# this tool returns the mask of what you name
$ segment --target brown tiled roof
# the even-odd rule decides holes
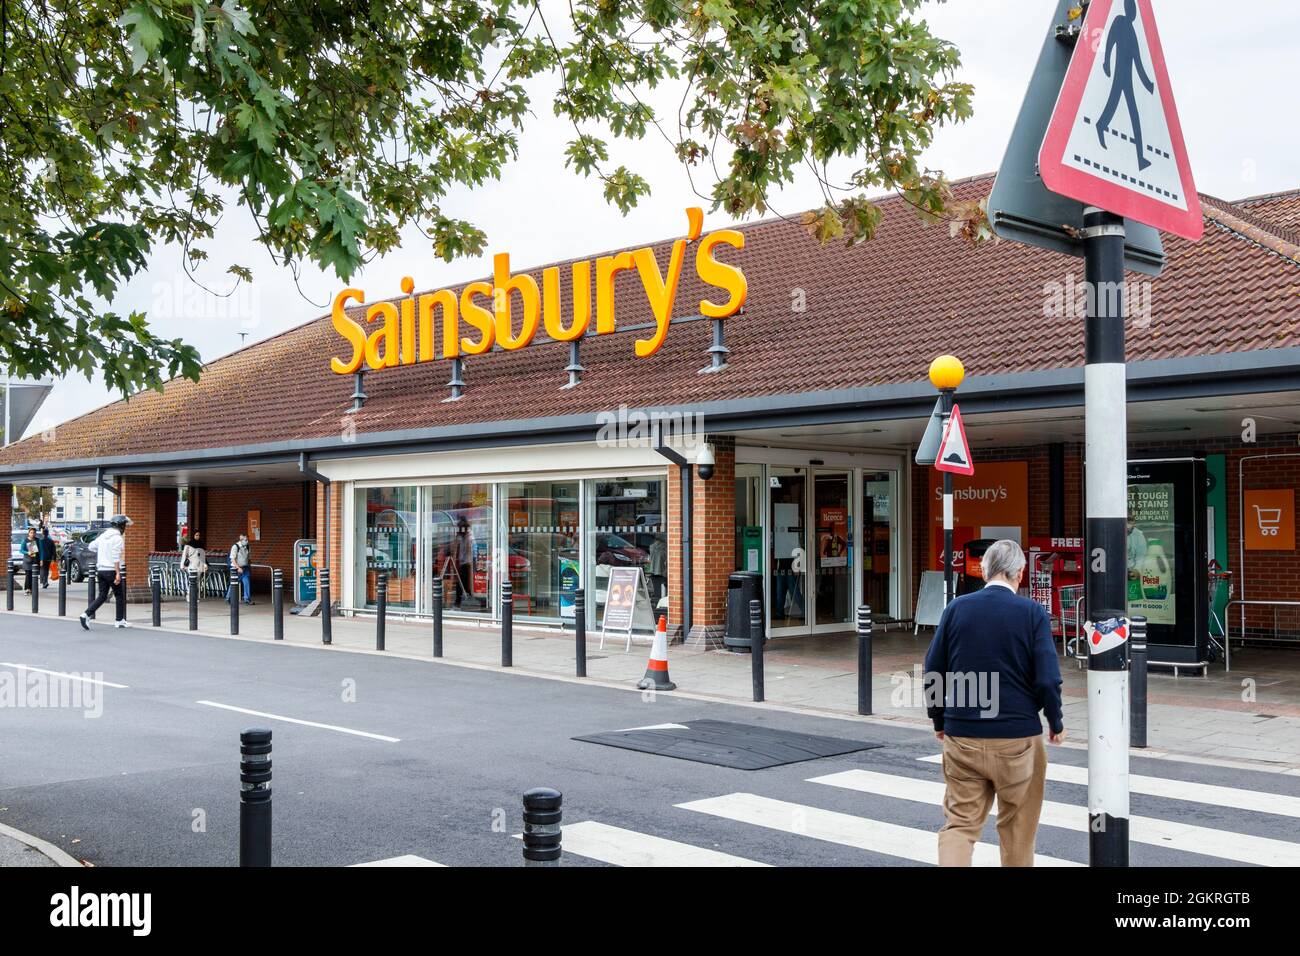
[[[1300,189],[1286,191],[1253,197],[1236,201],[1234,205],[1247,210],[1254,215],[1283,227],[1300,233]]]
[[[746,311],[726,324],[732,366],[720,375],[696,374],[708,362],[709,322],[674,325],[661,352],[648,359],[635,359],[630,331],[585,339],[580,357],[587,371],[579,388],[564,390],[565,346],[542,339],[527,349],[468,358],[464,399],[444,404],[450,364],[444,360],[366,375],[367,403],[353,418],[358,433],[454,425],[653,406],[923,381],[932,356],[950,351],[961,355],[971,376],[1044,370],[1082,365],[1082,322],[1045,315],[1046,285],[1081,279],[1081,260],[1007,241],[971,248],[940,226],[924,226],[900,199],[885,199],[878,237],[855,248],[817,244],[796,221],[770,220],[745,226],[745,250],[722,249],[718,257],[742,266],[750,282]],[[324,316],[205,365],[201,381],[172,380],[161,392],[142,393],[59,426],[51,441],[35,436],[0,451],[0,464],[45,462],[337,437],[347,421],[353,382],[328,370],[328,357],[347,350]],[[1300,346],[1300,246],[1288,231],[1257,217],[1262,200],[1246,209],[1212,199],[1204,205],[1208,228],[1199,244],[1166,236],[1167,266],[1152,287],[1152,322],[1128,333],[1131,359],[1157,359]],[[635,272],[618,279],[621,326],[651,321]],[[688,262],[676,302],[678,316],[692,315],[705,291]],[[960,199],[988,193],[991,175],[957,184]],[[803,290],[807,311],[792,311],[797,290]],[[568,313],[568,270],[564,269],[563,302]],[[670,239],[655,247],[665,263]]]

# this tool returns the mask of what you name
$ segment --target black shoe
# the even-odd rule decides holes
[[[87,615],[81,614],[79,617],[79,621],[81,626],[84,630],[89,631],[89,625]]]

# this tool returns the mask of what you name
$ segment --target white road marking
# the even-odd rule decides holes
[[[938,864],[937,831],[922,830],[746,793],[734,793],[729,795],[677,804],[680,808],[873,852],[933,865]],[[1000,852],[997,846],[981,842],[975,845],[973,860],[975,866],[995,867],[1000,865]],[[1077,862],[1035,854],[1035,866],[1082,866]]]
[[[732,855],[594,821],[584,821],[562,827],[562,849],[564,854],[572,854],[623,867],[769,867],[767,864]]]
[[[689,726],[676,723],[665,723],[661,724],[649,725],[639,727],[627,728],[613,732],[627,732],[651,730],[664,730],[675,729],[688,730]]]
[[[349,865],[351,868],[366,867],[442,867],[446,865],[415,855],[408,854],[391,858]]]
[[[18,663],[6,662],[0,662],[0,667],[8,667],[23,670],[28,670],[62,678],[117,689],[129,689],[129,686],[74,674],[53,671]]]
[[[1250,864],[1273,866],[1300,866],[1300,844],[1132,814],[1129,818],[1130,839],[1135,842]],[[945,788],[944,783],[860,770],[851,770],[809,779],[808,782],[828,785],[886,797],[942,806]],[[1044,800],[1039,824],[1084,833],[1088,832],[1087,807]]]
[[[351,735],[393,743],[401,742],[399,738],[328,724],[252,710],[205,700],[195,702],[198,704],[258,717],[338,732]]]
[[[1130,792],[1259,812],[1300,818],[1300,797],[1129,773]],[[1047,780],[1087,786],[1087,767],[1055,763],[1048,763]],[[918,759],[924,762],[941,764],[943,757],[939,754]]]

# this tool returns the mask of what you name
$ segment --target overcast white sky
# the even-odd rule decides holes
[[[1300,186],[1300,129],[1295,122],[1294,97],[1300,6],[1279,0],[1226,4],[1221,0],[1152,0],[1198,189],[1230,200]],[[626,218],[603,201],[598,180],[581,178],[563,167],[563,148],[572,128],[553,117],[543,88],[534,99],[535,117],[521,138],[520,158],[499,182],[449,197],[444,207],[475,222],[489,233],[488,253],[509,251],[514,268],[682,234],[687,205],[701,205],[664,141],[653,135],[639,145],[616,148],[613,157],[649,178],[654,194]],[[182,276],[176,251],[160,250],[145,273],[124,290],[113,304],[120,312],[146,308],[160,334],[185,337],[207,361],[240,347],[242,331],[252,343],[324,313],[341,284],[333,275],[308,270],[298,288],[255,242],[250,219],[231,209],[208,250],[215,265],[204,278],[217,288],[229,288],[224,268],[234,261],[254,269],[255,285],[226,300],[210,298]],[[958,45],[964,62],[960,77],[975,86],[974,117],[961,126],[944,129],[925,160],[954,178],[996,170],[1055,4],[1054,0],[952,0],[929,4],[926,15],[936,33]],[[400,276],[414,275],[417,288],[435,287],[488,272],[491,258],[441,263],[417,234],[404,248],[374,262],[351,281],[374,299],[397,294]],[[73,376],[58,382],[27,433],[54,425],[114,399],[99,382]],[[774,207],[783,214],[817,205],[820,195],[811,179],[788,190]],[[706,230],[726,221],[706,206]]]

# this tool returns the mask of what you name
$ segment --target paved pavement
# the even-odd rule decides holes
[[[1151,672],[1149,695],[1149,751],[1283,770],[1300,768],[1300,651],[1248,648],[1234,652],[1231,673],[1218,664],[1206,677]],[[851,634],[772,640],[765,655],[767,701],[812,713],[835,715],[857,714],[856,641]],[[914,726],[928,726],[920,700],[919,666],[929,639],[898,628],[875,633],[873,713]],[[670,674],[681,690],[719,700],[746,701],[752,699],[749,655],[691,649],[678,645],[670,648]],[[570,677],[574,672],[573,633],[517,625],[513,653],[515,668],[537,674]],[[625,639],[610,637],[600,650],[598,632],[588,635],[588,672],[592,680],[628,687],[644,674],[649,642],[638,638],[627,651]],[[449,661],[499,667],[500,637],[497,627],[447,618],[445,654]],[[405,622],[394,612],[387,623],[387,654],[426,659],[433,653],[430,621]],[[1065,723],[1076,740],[1087,739],[1086,672],[1072,660],[1062,660]],[[375,619],[334,617],[334,646],[359,650],[375,649]],[[259,598],[259,604],[241,609],[240,630],[242,637],[269,641],[273,632],[269,601]],[[285,614],[285,643],[319,646],[321,639],[321,620]],[[218,599],[202,602],[200,634],[229,635],[229,608]],[[186,630],[187,608],[178,598],[164,602],[163,627]],[[128,615],[140,626],[149,626],[150,607],[131,604]],[[56,607],[54,586],[43,593],[40,614],[53,617]],[[69,594],[69,615],[84,605],[84,586],[76,586]],[[30,617],[26,597],[17,597],[18,617]]]
[[[398,860],[453,865],[517,865],[520,795],[531,786],[553,786],[565,792],[566,862],[572,865],[914,865],[934,862],[941,779],[933,736],[900,721],[814,716],[766,706],[727,704],[443,663],[259,640],[224,640],[148,629],[81,631],[74,621],[48,621],[38,629],[0,615],[0,670],[33,685],[79,687],[53,706],[11,706],[0,750],[0,822],[45,838],[95,865],[229,865],[237,861],[238,730],[261,723],[274,730],[275,857],[278,865],[351,865]],[[1241,863],[1299,865],[1300,776],[1137,756],[1133,762],[1133,862],[1138,865],[1214,866]],[[734,770],[577,742],[574,736],[632,727],[697,721],[706,717],[882,743],[883,748],[759,771]],[[1077,865],[1086,862],[1086,755],[1079,749],[1054,748],[1039,850],[1043,865]],[[996,831],[989,825],[979,860],[996,861]]]

